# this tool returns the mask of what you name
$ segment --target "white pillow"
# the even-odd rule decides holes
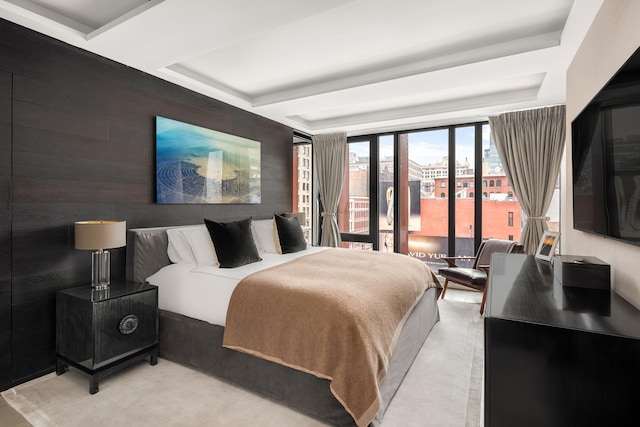
[[[177,227],[175,228],[170,228],[166,230],[168,238],[167,254],[172,263],[179,263],[184,262],[196,264],[196,261],[190,245],[182,232],[186,227]]]
[[[277,235],[273,219],[269,219],[267,220],[256,220],[251,223],[253,234],[254,232],[254,239],[260,251],[270,253],[278,253],[275,242],[274,233]]]
[[[196,262],[199,266],[219,266],[219,263],[211,237],[205,225],[202,225],[181,231],[190,246]]]

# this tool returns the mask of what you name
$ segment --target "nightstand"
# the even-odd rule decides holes
[[[90,377],[90,394],[98,393],[100,379],[119,369],[148,357],[151,365],[157,364],[158,350],[158,288],[153,285],[130,282],[112,283],[107,290],[94,290],[90,285],[58,291],[56,299],[56,373],[61,376],[70,365]]]

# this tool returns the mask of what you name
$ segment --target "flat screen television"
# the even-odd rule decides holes
[[[640,49],[638,49],[598,93],[572,123],[573,220],[575,229],[610,237],[640,246]]]

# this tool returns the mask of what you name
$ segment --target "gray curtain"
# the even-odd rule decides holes
[[[565,105],[513,112],[489,117],[492,135],[507,177],[511,182],[516,196],[527,219],[521,233],[521,241],[527,254],[535,253],[544,232],[548,230],[548,219],[545,215],[551,202],[564,148],[565,134]]]
[[[321,228],[322,232],[320,246],[340,247],[342,242],[336,216],[338,205],[343,183],[346,160],[346,132],[312,136],[312,145],[318,180],[318,190],[323,209],[321,213]]]

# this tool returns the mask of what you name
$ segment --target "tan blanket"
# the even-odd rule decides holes
[[[244,352],[330,380],[332,393],[351,415],[358,426],[366,426],[373,420],[380,407],[379,383],[386,374],[389,360],[404,322],[427,288],[436,286],[435,276],[424,263],[404,255],[343,249],[328,249],[248,276],[238,284],[230,300],[223,343],[225,347]]]

